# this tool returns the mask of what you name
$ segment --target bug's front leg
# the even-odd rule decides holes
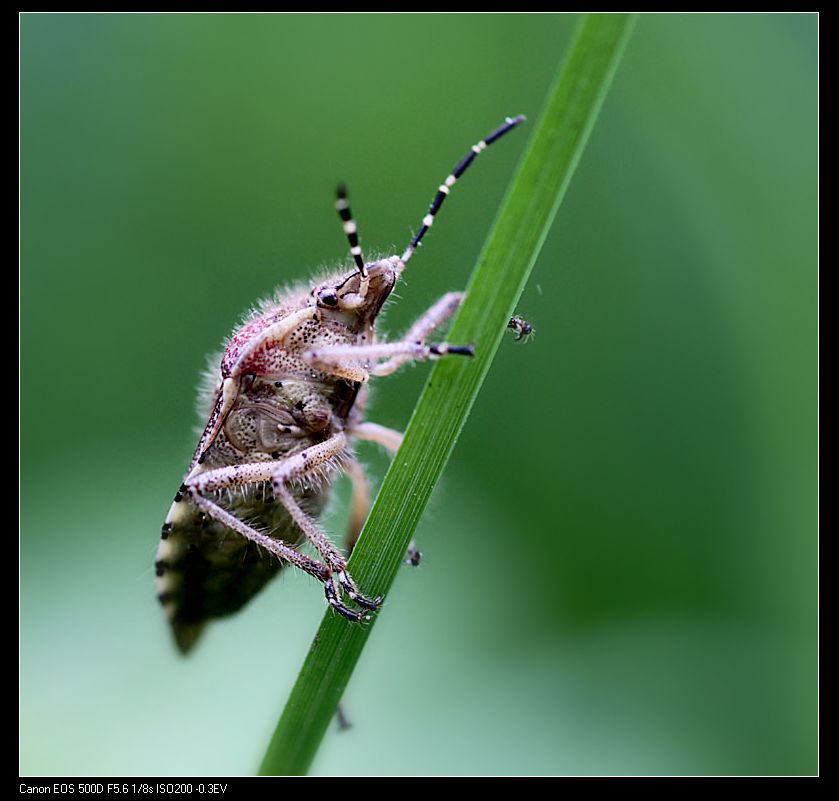
[[[340,431],[326,440],[276,463],[260,462],[229,466],[196,473],[188,477],[182,490],[205,513],[279,557],[304,570],[323,582],[327,600],[338,612],[352,620],[359,621],[366,618],[366,613],[350,609],[341,602],[341,591],[364,610],[377,610],[384,599],[380,596],[372,600],[361,593],[347,570],[346,560],[311,516],[302,509],[289,488],[290,482],[298,478],[325,477],[332,470],[337,468],[346,446],[346,437]],[[323,559],[323,563],[306,556],[290,546],[257,531],[207,497],[207,493],[271,481],[276,499],[283,505],[296,525],[313,544]]]
[[[408,361],[421,361],[450,354],[473,356],[474,348],[470,345],[453,345],[446,343],[426,345],[425,340],[456,311],[463,299],[463,293],[453,292],[445,295],[432,306],[409,330],[401,341],[366,345],[327,345],[306,350],[302,354],[303,359],[319,369],[340,377],[366,381],[369,375],[382,376],[389,375]],[[352,376],[347,375],[352,370]]]
[[[422,361],[447,355],[455,355],[474,356],[474,349],[473,345],[453,345],[446,343],[429,345],[407,341],[366,345],[344,345],[328,346],[304,351],[303,358],[318,369],[338,374],[337,370],[342,370],[348,361],[368,364],[383,359],[388,359],[387,366],[398,362],[397,366],[409,361]],[[379,365],[371,365],[368,374],[376,376],[388,374],[397,368],[389,366],[381,373]]]
[[[444,295],[416,321],[404,336],[402,341],[423,344],[429,336],[455,313],[463,301],[466,293],[460,292],[452,292]],[[412,357],[409,356],[397,355],[378,365],[375,372],[377,376],[390,375]]]

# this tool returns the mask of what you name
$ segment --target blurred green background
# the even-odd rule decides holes
[[[425,561],[400,575],[344,700],[355,727],[329,733],[313,769],[319,774],[808,773],[817,771],[817,20],[814,15],[642,16],[519,309],[538,329],[528,345],[505,342],[417,536]],[[366,249],[400,253],[440,182],[468,146],[511,113],[537,115],[576,20],[565,15],[443,16],[82,15],[24,14],[21,19],[21,771],[28,774],[238,774],[254,772],[325,607],[320,589],[304,576],[285,574],[236,618],[211,626],[193,657],[178,659],[154,596],[152,567],[159,529],[195,445],[194,385],[205,360],[255,299],[345,257],[346,246],[331,203],[336,180],[348,181]],[[411,267],[385,324],[400,332],[444,291],[463,287],[529,134],[525,127],[485,155],[455,192]],[[376,385],[370,417],[403,428],[428,370],[420,365]],[[347,488],[343,479],[326,524],[341,532]],[[379,479],[388,465],[383,455],[363,446],[359,452]]]

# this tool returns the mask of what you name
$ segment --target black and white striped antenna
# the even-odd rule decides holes
[[[347,187],[342,183],[336,188],[336,200],[335,205],[343,225],[343,229],[348,239],[350,246],[350,250],[362,280],[368,278],[368,272],[364,262],[357,232],[357,225],[352,216],[349,205]]]
[[[526,119],[523,114],[512,118],[508,117],[504,124],[474,145],[439,187],[427,214],[423,219],[422,225],[401,257],[403,264],[407,263],[433,223],[437,213],[448,195],[452,187],[465,172],[480,153]]]

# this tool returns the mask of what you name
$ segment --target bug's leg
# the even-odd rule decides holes
[[[444,343],[425,347],[425,341],[431,333],[453,315],[463,300],[465,293],[453,292],[445,295],[419,318],[399,342],[371,345],[352,345],[330,346],[303,351],[303,358],[317,368],[347,380],[363,382],[367,381],[370,375],[383,376],[391,374],[403,364],[412,360],[422,360],[450,353],[473,355],[472,346],[455,346]],[[387,360],[370,368],[370,362],[383,358]]]
[[[278,465],[272,480],[275,496],[286,509],[296,524],[314,546],[333,571],[330,581],[325,584],[325,592],[330,604],[346,616],[347,610],[339,601],[339,586],[357,604],[367,610],[377,610],[383,602],[383,595],[372,600],[361,593],[347,570],[346,560],[313,518],[301,508],[288,488],[288,482],[294,478],[314,473],[321,464],[341,455],[346,446],[346,438],[343,433],[337,433],[325,441],[308,449],[300,454],[302,458],[295,463],[295,456],[289,458],[284,465]]]
[[[351,554],[359,537],[369,512],[371,501],[370,485],[364,467],[354,458],[346,467],[346,472],[352,483],[352,498],[350,510],[350,516],[346,536],[346,547],[347,555]]]
[[[339,604],[339,588],[343,590],[353,601],[364,609],[375,610],[379,608],[384,600],[382,595],[372,600],[361,593],[346,568],[346,561],[313,519],[297,504],[284,482],[275,480],[274,489],[277,498],[289,512],[295,522],[329,565],[332,571],[331,580],[324,585],[327,599],[340,612],[346,616],[346,608]]]
[[[407,263],[425,235],[432,225],[437,213],[456,182],[470,166],[478,154],[482,152],[489,146],[525,120],[523,114],[512,118],[507,118],[504,124],[473,146],[440,186],[425,217],[423,218],[422,225],[403,254],[401,260],[403,265]]]
[[[443,296],[419,318],[404,336],[401,341],[409,343],[424,344],[426,340],[435,330],[449,319],[459,307],[465,296],[463,292],[452,292]],[[395,356],[376,366],[374,375],[381,376],[390,375],[412,357],[404,356]]]
[[[360,622],[369,619],[366,612],[359,612],[348,607],[343,604],[340,599],[340,586],[333,575],[324,584],[326,598],[328,603],[332,607],[343,616],[355,622]]]
[[[297,478],[324,476],[332,469],[337,468],[346,444],[346,436],[339,432],[323,442],[312,446],[278,463],[259,462],[219,468],[190,476],[185,483],[184,489],[199,508],[239,533],[265,546],[270,551],[305,570],[324,582],[327,601],[343,615],[353,620],[362,620],[364,615],[343,605],[340,600],[340,588],[360,606],[366,609],[378,609],[383,598],[370,599],[361,594],[346,569],[346,561],[312,517],[303,511],[289,490],[288,483]],[[205,493],[266,481],[272,482],[276,499],[286,508],[296,525],[312,543],[325,561],[324,565],[271,538],[252,529],[232,514],[205,497]]]
[[[361,440],[373,442],[382,446],[394,455],[401,445],[404,435],[400,432],[378,424],[369,422],[364,422],[353,426],[350,430],[351,435]]]
[[[186,479],[185,486],[193,488],[202,494],[247,485],[271,481],[275,483],[288,481],[297,478],[316,475],[323,477],[340,466],[340,458],[346,445],[346,436],[340,432],[319,443],[315,444],[278,462],[263,462],[247,463],[207,470],[203,472],[195,472]]]
[[[191,501],[204,513],[281,559],[301,569],[305,572],[323,582],[328,581],[330,572],[329,568],[320,562],[303,554],[292,547],[249,526],[232,513],[224,509],[213,501],[201,495],[195,487],[187,484],[181,493],[188,493]]]
[[[425,341],[430,334],[454,314],[464,298],[464,293],[452,292],[443,296],[417,320],[401,341],[368,345],[337,345],[305,350],[301,356],[315,367],[348,380],[365,381],[369,375],[383,376],[391,374],[403,364],[412,360],[423,360],[448,354],[473,355],[472,345],[457,346],[444,343],[426,346]],[[387,360],[370,368],[368,364],[379,359]]]
[[[237,377],[248,372],[255,356],[267,349],[274,346],[280,347],[284,345],[286,338],[302,326],[320,323],[321,318],[319,310],[314,307],[305,307],[285,316],[281,319],[250,337],[240,348],[229,348],[221,364],[222,375]]]
[[[301,509],[289,490],[288,483],[295,479],[309,477],[325,477],[330,470],[336,468],[346,446],[346,436],[339,432],[320,443],[311,446],[277,463],[262,462],[243,464],[219,468],[200,473],[187,479],[186,486],[192,489],[201,497],[208,493],[240,486],[271,481],[277,501],[283,504],[296,524],[317,549],[329,567],[336,571],[344,570],[346,566],[344,558],[312,518]]]
[[[351,554],[360,535],[369,512],[370,506],[370,488],[366,472],[360,463],[354,460],[347,466],[346,471],[352,482],[353,491],[349,523],[346,538],[346,547],[347,555]],[[407,549],[403,564],[410,565],[415,567],[419,565],[422,555],[413,540]],[[401,441],[402,437],[401,433],[377,425],[392,437]],[[398,445],[390,450],[398,450]]]
[[[444,295],[418,319],[405,335],[403,339],[407,341],[414,341],[423,342],[437,328],[450,318],[459,307],[466,294],[462,292],[451,292]]]
[[[369,422],[364,422],[356,425],[350,429],[350,434],[360,440],[373,442],[382,446],[393,454],[398,450],[405,436],[400,432],[378,424]],[[413,540],[407,549],[403,564],[410,565],[415,567],[419,565],[422,557],[421,552],[416,548],[416,544]],[[366,481],[366,477],[359,465],[362,477]],[[361,529],[359,528],[354,540],[353,546]]]
[[[380,359],[400,359],[400,363],[411,361],[422,361],[447,355],[455,355],[474,356],[474,349],[473,345],[453,345],[446,343],[439,343],[431,345],[419,344],[412,342],[395,342],[367,345],[345,345],[325,346],[304,351],[302,355],[303,359],[318,369],[339,376],[347,361],[353,361],[365,364],[370,364]],[[368,375],[379,375],[379,365],[372,365],[368,371]]]
[[[345,584],[337,578],[332,565],[326,565],[249,526],[234,515],[202,495],[193,487],[185,484],[185,492],[189,493],[191,500],[200,510],[266,550],[281,559],[299,568],[316,578],[324,584],[326,598],[330,605],[345,617],[355,622],[366,620],[366,613],[350,609],[341,602],[339,590]],[[345,588],[345,592],[365,609],[377,609],[384,598],[379,597],[376,601],[371,602],[359,593],[354,584],[350,584],[352,592]]]

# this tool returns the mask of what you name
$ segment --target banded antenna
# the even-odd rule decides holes
[[[364,262],[357,232],[357,225],[352,216],[349,205],[347,187],[342,183],[337,186],[335,206],[343,225],[343,229],[348,239],[350,246],[350,250],[362,280],[368,278],[368,272]]]
[[[466,171],[480,153],[511,130],[527,119],[523,114],[512,118],[508,117],[503,125],[475,144],[439,187],[427,214],[423,219],[422,225],[401,257],[402,263],[406,264],[432,225],[437,214],[444,201],[449,194],[451,188]]]

